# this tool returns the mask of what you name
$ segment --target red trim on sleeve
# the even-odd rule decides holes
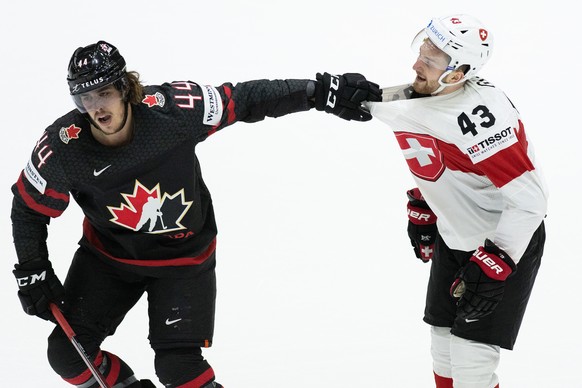
[[[63,212],[63,210],[59,210],[48,207],[37,202],[26,190],[23,180],[23,174],[22,172],[16,183],[17,190],[21,197],[28,207],[44,215],[54,218],[60,216]],[[63,200],[68,203],[69,202],[69,198],[68,194],[58,193],[53,190],[47,190],[46,195],[55,198]]]
[[[67,203],[69,202],[69,195],[67,194],[61,193],[51,189],[47,189],[44,194],[45,195],[49,197],[61,200]]]
[[[228,114],[227,123],[227,124],[231,124],[236,120],[235,111],[235,104],[234,100],[230,97],[232,97],[232,91],[229,87],[225,86],[224,87],[224,91],[227,98],[228,98],[228,102],[226,108]]]

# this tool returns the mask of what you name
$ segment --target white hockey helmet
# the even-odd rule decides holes
[[[479,20],[469,15],[461,14],[456,14],[443,17],[433,18],[428,25],[428,26],[419,32],[413,41],[412,46],[418,48],[427,37],[433,44],[448,55],[451,59],[449,64],[445,70],[449,72],[456,69],[467,64],[469,68],[465,73],[464,81],[465,80],[476,74],[487,62],[491,56],[493,47],[493,39],[492,35]]]

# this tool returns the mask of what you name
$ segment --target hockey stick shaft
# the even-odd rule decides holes
[[[91,361],[88,355],[82,345],[77,341],[75,333],[57,306],[53,303],[50,303],[50,308],[53,315],[62,329],[85,363],[98,383],[101,388],[110,388],[102,374]]]

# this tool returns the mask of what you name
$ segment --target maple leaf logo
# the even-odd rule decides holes
[[[157,92],[153,95],[146,95],[142,102],[143,103],[147,104],[149,108],[150,108],[157,105],[158,106],[163,107],[165,104],[165,98],[163,94],[159,92]]]
[[[113,217],[110,221],[125,228],[135,231],[139,231],[143,230],[149,233],[163,233],[185,229],[187,228],[180,223],[193,203],[185,200],[184,188],[171,195],[167,193],[161,194],[159,182],[151,190],[136,180],[132,194],[120,193],[125,201],[118,207],[109,206],[107,207]]]
[[[62,127],[59,132],[59,136],[61,140],[63,143],[68,144],[71,139],[78,139],[79,137],[79,133],[80,133],[82,129],[73,124],[66,128]]]

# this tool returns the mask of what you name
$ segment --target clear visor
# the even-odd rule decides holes
[[[453,70],[454,66],[450,66],[451,60],[450,56],[436,46],[427,35],[424,28],[416,35],[411,44],[411,49],[418,54],[418,59],[420,60],[428,66],[442,71]]]
[[[72,96],[74,102],[78,110],[82,113],[86,113],[100,110],[101,109],[108,110],[107,108],[114,106],[123,100],[121,92],[111,84],[104,87],[84,93]]]

